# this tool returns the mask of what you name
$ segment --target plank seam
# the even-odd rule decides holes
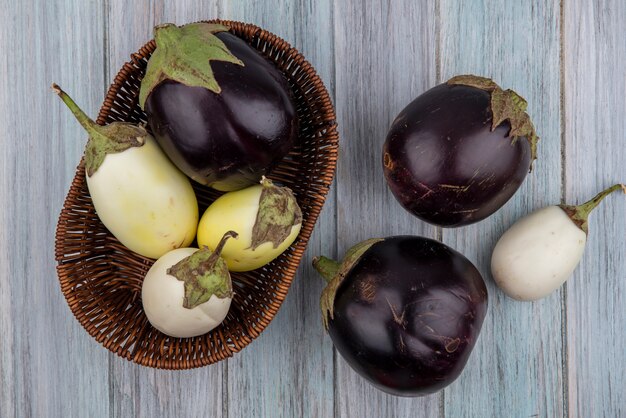
[[[110,41],[108,33],[109,28],[110,0],[105,0],[102,2],[103,8],[103,21],[102,25],[104,33],[103,34],[103,66],[104,88],[104,95],[108,91],[109,81],[109,61],[110,45]]]
[[[442,82],[441,65],[441,17],[440,4],[441,0],[437,0],[435,3],[435,73],[436,83],[438,84]]]
[[[561,203],[564,204],[566,199],[566,130],[565,91],[565,37],[564,0],[560,0],[559,5],[559,43],[560,51],[559,55],[560,99],[560,118],[561,140]],[[561,294],[561,360],[563,417],[569,417],[569,401],[568,348],[567,344],[568,340],[567,329],[567,281],[563,285],[563,290]]]
[[[227,358],[223,363],[223,369],[222,374],[223,372],[222,387],[222,417],[228,418],[229,414],[228,401],[229,369],[229,361]]]
[[[336,35],[337,31],[336,24],[336,2],[330,2],[331,35],[332,41],[331,46],[332,50],[331,71],[332,76],[331,85],[329,88],[332,101],[336,104],[336,84],[337,78]],[[338,358],[336,349],[333,343],[332,350],[332,365],[333,405],[333,418],[339,417],[339,410],[340,406],[336,394],[338,390],[337,373]],[[334,176],[335,187],[331,189],[332,196],[335,203],[333,209],[334,223],[333,227],[334,231],[334,258],[338,259],[339,238],[338,237],[338,209],[337,188],[338,176]],[[339,138],[339,145],[341,145],[341,138]],[[338,152],[341,153],[341,147]]]
[[[103,79],[103,92],[105,96],[108,89],[109,79],[109,63],[110,43],[109,34],[110,0],[104,0],[102,3],[102,19],[103,41],[103,65],[102,69]],[[115,412],[114,371],[113,354],[109,352],[107,356],[107,371],[108,375],[107,379],[109,411],[109,417],[112,418],[115,416]]]
[[[437,85],[442,83],[441,45],[442,44],[441,37],[441,28],[442,24],[441,19],[441,0],[436,0],[434,5],[435,19],[435,81]],[[438,410],[440,418],[445,418],[445,389],[440,391],[438,398]],[[435,237],[438,242],[443,242],[443,229],[437,226],[435,229]]]

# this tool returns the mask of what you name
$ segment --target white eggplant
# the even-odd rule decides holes
[[[578,206],[565,205],[544,207],[520,219],[504,233],[494,248],[491,261],[491,268],[494,279],[499,287],[510,297],[523,301],[535,300],[545,297],[561,286],[571,275],[579,263],[584,251],[588,232],[588,217],[591,211],[609,194],[621,188],[626,192],[625,185],[616,184],[600,193],[588,202]]]
[[[143,127],[128,123],[115,122],[105,126],[98,125],[85,115],[69,96],[54,84],[54,90],[70,109],[89,135],[85,153],[86,182],[97,214],[104,225],[124,246],[145,257],[156,258],[175,248],[188,246],[195,237],[198,220],[198,204],[189,179],[174,166]]]
[[[270,180],[264,177],[260,184],[236,191],[225,193],[209,206],[199,222],[197,239],[200,246],[205,245],[212,249],[216,247],[224,233],[230,229],[239,233],[239,239],[227,242],[222,255],[228,266],[229,270],[239,272],[257,269],[275,259],[290,246],[299,234],[302,224],[302,213],[290,188],[274,186]]]
[[[236,233],[228,232],[223,238],[217,250],[213,252],[207,248],[200,250],[196,248],[180,248],[169,252],[157,260],[147,273],[142,285],[142,302],[144,311],[150,323],[158,330],[172,337],[186,338],[205,334],[219,325],[225,318],[229,310],[233,295],[231,278],[224,260],[219,256],[225,242],[229,237],[236,237]]]

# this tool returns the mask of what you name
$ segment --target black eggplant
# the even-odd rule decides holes
[[[178,27],[172,24],[156,26],[154,35],[157,47],[150,59],[141,87],[140,102],[148,117],[148,123],[160,146],[179,169],[196,181],[222,191],[238,190],[255,183],[286,155],[295,143],[298,128],[296,112],[287,80],[275,66],[247,43],[229,32],[226,26],[206,23],[196,23]]]
[[[527,102],[512,90],[504,91],[490,79],[470,75],[456,77],[423,93],[407,106],[392,123],[383,148],[383,169],[388,184],[393,194],[406,210],[426,222],[445,227],[457,227],[477,222],[491,215],[509,200],[518,189],[529,171],[536,156],[536,144],[538,140],[533,124],[526,112]]]
[[[313,264],[329,283],[322,293],[321,304],[323,321],[335,346],[344,359],[362,376],[382,391],[401,396],[421,396],[441,390],[460,375],[477,340],[487,309],[487,291],[480,273],[464,256],[438,241],[414,236],[398,236],[389,238],[367,240],[351,248],[341,264],[324,257],[315,258]]]

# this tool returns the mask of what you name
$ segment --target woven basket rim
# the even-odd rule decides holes
[[[114,341],[107,341],[107,336],[99,333],[84,313],[78,309],[75,297],[65,275],[71,264],[63,264],[65,253],[63,252],[65,227],[63,221],[73,201],[72,189],[79,186],[78,178],[80,171],[84,172],[84,158],[81,159],[59,216],[55,232],[55,253],[57,275],[61,285],[61,289],[73,315],[88,333],[101,344],[121,357],[141,365],[162,369],[180,370],[205,366],[229,357],[240,351],[258,337],[274,318],[285,298],[293,280],[329,190],[335,174],[339,142],[335,111],[329,94],[323,82],[315,70],[302,54],[281,38],[253,24],[237,21],[216,19],[202,21],[202,22],[223,24],[231,28],[254,31],[254,37],[282,50],[286,59],[290,59],[310,76],[308,78],[314,87],[315,95],[321,104],[321,111],[326,127],[324,136],[325,144],[332,154],[321,178],[324,184],[311,205],[310,215],[304,220],[295,245],[294,255],[289,264],[289,268],[281,278],[279,283],[287,288],[283,291],[275,284],[272,289],[274,294],[272,306],[275,309],[265,309],[262,321],[253,329],[247,328],[247,334],[242,334],[238,344],[232,336],[232,344],[224,344],[225,355],[204,357],[199,361],[171,361],[155,364],[150,358],[134,355],[130,352],[114,348]],[[115,76],[108,90],[96,120],[102,126],[111,113],[116,98],[134,64],[151,54],[157,45],[152,38],[136,52],[130,55],[130,61],[126,62]],[[220,340],[228,340],[229,336],[223,337],[221,327],[211,332],[219,335]]]

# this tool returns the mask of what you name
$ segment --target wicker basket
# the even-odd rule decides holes
[[[266,266],[252,272],[232,274],[235,295],[228,315],[223,323],[211,332],[202,336],[184,339],[168,337],[152,327],[142,311],[141,288],[143,278],[153,262],[128,250],[111,235],[97,217],[85,182],[84,161],[80,163],[61,212],[56,232],[55,253],[61,288],[72,312],[90,335],[107,348],[122,357],[145,366],[168,369],[189,369],[215,363],[240,351],[261,333],[276,314],[288,291],[332,181],[336,166],[338,143],[334,110],[327,91],[312,67],[301,54],[282,39],[253,25],[229,21],[213,20],[231,27],[230,31],[261,52],[285,74],[291,87],[299,118],[299,143],[285,159],[270,173],[269,178],[292,188],[303,213],[302,229],[294,244],[278,258]],[[119,121],[146,122],[146,117],[138,105],[138,92],[148,59],[155,48],[155,41],[150,41],[131,57],[116,76],[100,111],[97,123],[104,124]],[[194,185],[201,212],[220,194],[203,186]]]

